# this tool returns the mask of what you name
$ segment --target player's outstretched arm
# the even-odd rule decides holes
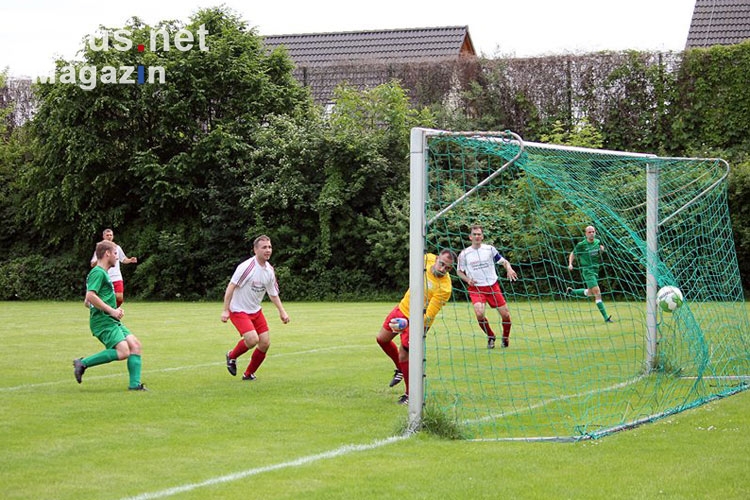
[[[279,316],[282,322],[282,323],[286,324],[290,322],[290,317],[286,312],[280,299],[279,296],[269,296],[269,298],[276,307],[279,313]]]
[[[506,274],[508,279],[511,281],[516,281],[517,279],[517,274],[515,270],[513,268],[509,261],[505,260],[504,262],[504,266],[506,270]]]
[[[229,319],[230,313],[230,305],[236,285],[230,281],[226,288],[224,297],[222,314],[221,315],[221,321],[225,322]]]

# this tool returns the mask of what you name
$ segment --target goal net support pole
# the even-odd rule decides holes
[[[426,140],[426,130],[416,128],[411,130],[410,163],[410,221],[409,254],[410,313],[409,324],[410,335],[409,344],[409,365],[410,369],[408,415],[408,432],[415,432],[420,427],[424,397],[424,321],[422,312],[424,308],[424,255],[425,221],[424,205],[426,180],[425,158]]]
[[[647,263],[646,278],[646,351],[645,370],[648,374],[654,369],[657,356],[657,330],[656,307],[656,295],[658,286],[657,267],[658,245],[658,211],[659,167],[652,162],[646,165],[646,231]]]

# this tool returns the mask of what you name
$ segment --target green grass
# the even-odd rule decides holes
[[[98,351],[101,347],[88,331],[86,310],[78,303],[0,303],[0,490],[3,498],[56,499],[80,498],[117,499],[132,497],[194,499],[217,498],[310,499],[353,498],[747,498],[750,494],[750,418],[750,393],[744,392],[604,439],[574,443],[452,441],[424,433],[408,438],[397,438],[406,418],[406,408],[394,404],[402,389],[386,387],[393,367],[373,340],[392,304],[286,303],[293,322],[282,326],[271,304],[266,305],[273,344],[256,382],[243,382],[225,372],[224,354],[239,338],[231,325],[221,323],[219,303],[126,303],[125,323],[143,341],[145,393],[128,393],[126,365],[121,362],[89,369],[81,386],[73,380],[71,359]],[[437,415],[435,425],[448,435],[459,432]],[[237,364],[241,371],[250,360],[246,354]]]
[[[645,317],[642,303],[633,301],[610,303],[609,310],[616,318],[616,323],[606,324],[591,300],[585,300],[515,301],[511,307],[513,320],[512,349],[485,350],[486,338],[478,328],[470,304],[458,302],[448,304],[427,336],[427,395],[441,408],[458,414],[458,419],[466,423],[465,432],[469,437],[483,439],[579,438],[583,435],[607,434],[609,430],[664,414],[737,390],[737,380],[727,377],[750,373],[749,351],[740,336],[716,325],[737,324],[747,312],[745,304],[713,304],[700,306],[705,330],[687,324],[693,317],[690,309],[684,308],[678,313],[660,316],[659,368],[650,372],[646,369]],[[714,352],[706,366],[697,364],[696,355]],[[488,317],[497,324],[497,313]],[[697,380],[699,371],[705,378]]]

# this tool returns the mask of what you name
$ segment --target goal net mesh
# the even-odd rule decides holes
[[[471,224],[482,224],[485,243],[495,246],[517,271],[518,281],[509,281],[502,265],[496,268],[512,321],[508,348],[501,347],[502,323],[497,311],[487,307],[486,316],[498,339],[495,349],[487,349],[487,335],[480,329],[464,283],[455,277],[451,302],[446,305],[425,337],[425,401],[458,422],[471,439],[534,439],[569,440],[597,437],[686,409],[747,388],[750,372],[750,325],[742,291],[728,211],[726,189],[727,163],[716,159],[670,158],[511,141],[506,134],[443,133],[427,136],[425,151],[425,251],[434,252],[447,247],[458,253],[468,245]],[[598,280],[604,304],[614,323],[605,322],[592,297],[573,297],[565,290],[586,288],[578,268],[568,269],[568,256],[588,225],[594,226],[605,250]],[[649,348],[647,329],[647,271],[656,276],[657,286],[675,285],[684,293],[685,304],[674,313],[655,312],[655,351]],[[646,180],[648,168],[658,171],[658,252],[648,255]]]

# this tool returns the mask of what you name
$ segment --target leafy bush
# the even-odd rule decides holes
[[[85,292],[85,281],[88,270],[86,264],[68,256],[62,257],[48,257],[37,254],[25,256],[0,263],[0,300],[69,300],[78,298],[82,299]]]

